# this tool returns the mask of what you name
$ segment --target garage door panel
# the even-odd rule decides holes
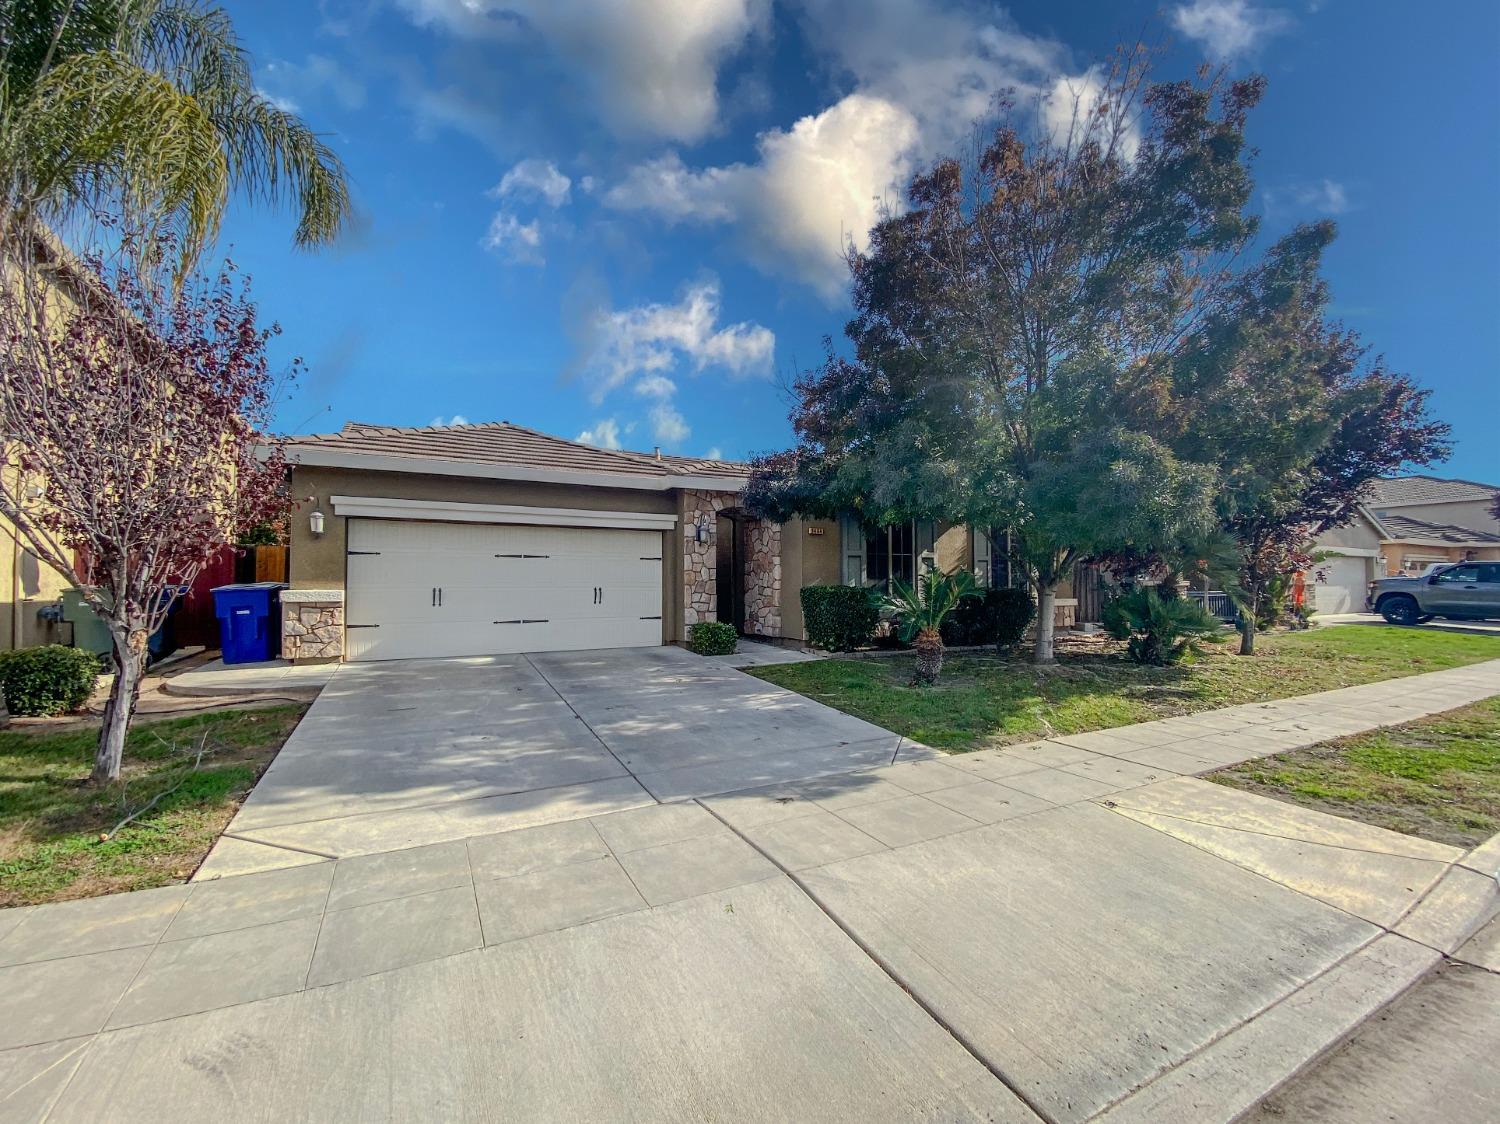
[[[1364,612],[1371,561],[1363,557],[1333,556],[1318,564],[1315,570],[1321,575],[1314,587],[1314,608],[1316,612],[1326,614]]]
[[[355,519],[349,521],[348,598],[350,660],[470,655],[625,646],[653,646],[661,643],[662,585],[661,532],[591,528],[505,526]]]

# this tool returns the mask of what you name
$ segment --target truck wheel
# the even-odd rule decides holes
[[[1379,611],[1388,623],[1405,626],[1419,623],[1422,615],[1415,599],[1408,595],[1392,595],[1380,603]]]

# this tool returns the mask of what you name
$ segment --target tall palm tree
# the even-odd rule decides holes
[[[118,208],[130,223],[148,233],[173,232],[185,265],[191,264],[215,235],[228,199],[235,191],[271,205],[291,204],[297,213],[296,243],[307,248],[332,241],[350,219],[350,202],[344,169],[338,156],[297,116],[278,107],[255,89],[250,66],[227,13],[207,0],[0,0],[0,203],[7,232],[16,219],[58,220]]]

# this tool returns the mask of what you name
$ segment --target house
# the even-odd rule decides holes
[[[1490,510],[1500,489],[1468,481],[1421,476],[1376,480],[1346,526],[1328,530],[1315,539],[1315,548],[1324,556],[1316,570],[1311,608],[1323,614],[1364,611],[1368,583],[1379,577],[1421,572],[1432,564],[1477,560],[1500,560],[1500,523]]]
[[[62,593],[71,586],[68,579],[40,559],[21,542],[12,523],[0,515],[0,652],[62,641],[68,637],[69,627],[58,623],[47,609],[57,603]],[[0,469],[12,480],[16,469],[8,455]]]
[[[681,643],[694,622],[731,621],[746,635],[799,643],[805,636],[798,589],[812,584],[878,584],[915,575],[926,557],[944,569],[974,567],[986,581],[991,571],[988,536],[958,525],[916,522],[868,533],[853,519],[774,522],[754,518],[740,507],[750,468],[744,463],[601,449],[504,422],[446,427],[403,428],[350,423],[337,433],[291,438],[286,447],[292,496],[299,506],[290,526],[290,587],[282,596],[283,654],[291,659],[372,660]]]

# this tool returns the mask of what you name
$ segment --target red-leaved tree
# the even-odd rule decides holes
[[[9,246],[0,280],[0,430],[4,436],[5,471],[0,472],[0,514],[12,522],[23,545],[70,580],[111,632],[115,675],[104,717],[92,775],[95,784],[116,781],[146,665],[148,638],[164,621],[173,602],[211,557],[245,528],[275,516],[284,504],[284,464],[277,442],[266,433],[274,384],[264,347],[279,329],[259,327],[246,282],[228,263],[214,276],[198,276],[181,285],[133,251],[127,236],[109,253],[72,258],[40,234],[25,247]]]

